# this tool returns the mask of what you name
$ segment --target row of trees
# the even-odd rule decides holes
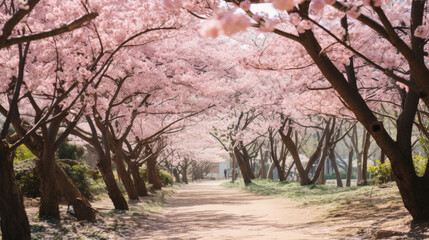
[[[267,14],[261,14],[250,8],[259,1],[230,0],[224,9],[215,9],[210,13],[204,12],[204,16],[210,19],[204,25],[200,32],[207,37],[216,37],[221,34],[231,35],[252,26],[264,31],[271,31],[275,43],[261,50],[250,62],[249,66],[258,71],[264,70],[291,71],[296,85],[300,81],[309,82],[307,93],[317,85],[317,89],[330,89],[333,94],[343,104],[343,108],[331,114],[341,114],[358,120],[368,132],[391,162],[396,181],[405,206],[415,220],[427,220],[429,216],[428,200],[429,170],[422,176],[417,176],[413,163],[413,130],[415,126],[425,135],[427,125],[423,117],[427,111],[428,102],[429,70],[427,64],[428,54],[427,1],[414,0],[397,2],[371,0],[367,1],[299,1],[287,0],[271,1],[278,12],[274,19]],[[384,117],[390,118],[396,126],[396,131],[389,133],[380,119]],[[218,1],[210,1],[210,6],[220,6]],[[286,141],[289,132],[282,132]],[[306,178],[305,173],[302,168],[300,176]],[[389,114],[384,114],[380,109],[386,109]],[[234,10],[241,7],[241,12]]]
[[[106,185],[108,194],[116,209],[128,210],[128,204],[115,179],[114,167],[131,201],[148,195],[147,187],[139,172],[141,165],[146,164],[148,181],[156,191],[162,188],[157,166],[164,161],[163,156],[169,135],[177,134],[193,123],[195,117],[214,106],[209,94],[202,93],[205,86],[198,82],[192,82],[193,78],[204,79],[214,78],[217,74],[206,74],[201,62],[185,56],[179,61],[174,61],[183,48],[177,49],[176,37],[180,35],[186,39],[187,24],[195,18],[187,13],[181,18],[169,8],[160,8],[156,2],[143,3],[116,1],[65,2],[49,1],[29,1],[25,2],[3,1],[1,7],[3,29],[1,33],[2,77],[0,113],[4,116],[1,134],[2,140],[0,166],[0,219],[3,239],[30,239],[30,229],[21,194],[17,186],[13,168],[13,154],[17,147],[23,144],[39,159],[37,169],[41,179],[39,217],[60,220],[58,192],[71,205],[78,220],[96,221],[96,212],[88,201],[59,166],[56,157],[56,153],[61,143],[70,137],[90,145],[94,148],[98,158],[97,166]],[[181,152],[175,149],[179,159],[190,159],[193,151]],[[186,176],[187,168],[181,171]],[[14,133],[8,132],[11,127]]]
[[[178,0],[138,2],[108,1],[63,2],[30,0],[26,2],[4,1],[0,5],[2,29],[0,43],[2,76],[0,112],[5,118],[1,133],[0,188],[0,214],[4,239],[30,239],[28,221],[13,171],[13,151],[23,143],[40,159],[38,168],[41,176],[41,198],[40,215],[60,219],[57,191],[73,206],[77,218],[96,221],[95,211],[57,164],[54,154],[61,143],[71,135],[91,145],[99,156],[98,167],[116,209],[127,209],[128,205],[118,186],[113,173],[112,161],[130,200],[147,195],[147,189],[137,170],[146,163],[149,181],[156,190],[160,188],[156,166],[162,162],[186,176],[187,168],[194,163],[194,175],[204,173],[203,161],[216,159],[220,149],[209,147],[219,142],[227,154],[239,165],[245,184],[258,175],[252,158],[269,153],[282,181],[294,164],[303,185],[317,182],[328,158],[337,174],[339,184],[335,147],[347,140],[365,170],[372,138],[390,160],[405,205],[415,220],[427,220],[429,213],[427,204],[429,171],[418,177],[413,165],[414,139],[416,135],[429,136],[426,123],[428,95],[427,39],[426,2],[417,0],[391,4],[381,1],[272,1],[276,14],[256,13],[256,1],[184,1]],[[206,37],[216,37],[220,34],[232,35],[253,26],[263,32],[251,31],[213,40],[196,38],[197,32]],[[318,140],[313,148],[306,147],[306,135]],[[356,120],[367,130],[364,134],[357,134]],[[293,162],[287,167],[287,155],[292,156]],[[303,163],[303,151],[308,157],[308,164]],[[16,131],[13,135],[8,132],[9,125]],[[359,170],[363,183],[367,175]],[[349,156],[347,167],[353,165]],[[395,127],[383,127],[388,122]]]
[[[266,178],[269,171],[272,179],[272,172],[275,167],[280,181],[285,181],[291,172],[297,173],[302,185],[318,183],[324,183],[324,166],[330,166],[337,177],[337,186],[343,187],[340,175],[340,168],[347,173],[348,187],[352,173],[352,165],[356,165],[357,180],[359,185],[368,185],[366,172],[369,157],[373,159],[380,157],[382,153],[374,144],[371,150],[371,139],[366,131],[358,126],[355,122],[342,120],[332,117],[327,119],[316,116],[308,118],[305,125],[301,122],[283,118],[279,114],[278,121],[282,121],[281,125],[275,124],[266,125],[267,117],[261,114],[255,114],[255,109],[245,112],[241,111],[238,115],[231,115],[230,125],[225,128],[215,127],[211,134],[239,167],[246,185],[253,179],[259,177]],[[271,163],[271,167],[266,168],[267,163]],[[356,164],[352,163],[352,159],[356,159]]]

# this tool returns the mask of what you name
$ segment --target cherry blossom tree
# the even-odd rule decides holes
[[[427,81],[429,74],[428,67],[425,62],[427,47],[426,1],[416,1],[394,2],[389,5],[383,1],[354,1],[350,2],[334,1],[325,2],[321,1],[272,1],[274,6],[280,11],[281,20],[277,28],[271,28],[273,33],[282,37],[289,42],[301,45],[322,74],[332,86],[346,106],[355,116],[360,123],[364,126],[391,161],[394,173],[398,177],[396,181],[406,207],[415,220],[428,220],[429,210],[425,203],[429,199],[427,185],[429,169],[422,178],[416,175],[412,160],[411,132],[420,97],[428,107]],[[378,77],[391,80],[396,84],[406,87],[404,91],[398,91],[398,96],[402,97],[401,113],[397,119],[397,134],[396,139],[388,134],[372,110],[370,102],[356,89],[357,81],[361,82],[379,80]],[[218,13],[216,18],[204,26],[202,33],[209,37],[216,37],[219,33],[232,34],[244,29],[252,24],[257,27],[267,28],[271,21],[252,12],[245,7],[246,14],[253,19],[244,24],[245,21],[224,21],[235,14],[231,11],[222,14]],[[324,50],[335,44],[340,46],[344,55],[349,61],[345,64],[339,65],[334,56]],[[353,65],[357,62],[368,65],[370,75],[357,75]],[[368,45],[361,36],[375,36],[376,44]],[[238,6],[244,1],[227,1]],[[335,30],[341,30],[339,35]]]
[[[2,154],[5,158],[1,160],[2,168],[1,176],[2,180],[2,200],[0,212],[3,220],[1,223],[2,234],[4,239],[30,239],[30,230],[19,189],[17,188],[13,171],[12,153],[21,143],[31,141],[30,136],[34,137],[35,131],[40,125],[45,123],[48,119],[49,114],[40,117],[34,127],[26,128],[21,124],[19,109],[18,105],[26,91],[24,74],[26,73],[27,63],[27,58],[32,51],[30,47],[30,42],[33,41],[43,39],[72,31],[79,28],[85,23],[96,17],[97,13],[88,13],[78,18],[80,14],[78,13],[73,16],[67,15],[62,19],[58,19],[55,25],[46,20],[43,24],[39,24],[40,29],[27,29],[27,22],[37,18],[41,12],[40,5],[34,8],[39,1],[18,2],[10,1],[2,1],[0,14],[2,27],[0,39],[0,46],[2,53],[3,63],[9,63],[6,65],[1,65],[5,73],[1,90],[3,100],[6,100],[1,108],[1,112],[6,118],[3,124],[1,135],[2,139]],[[8,130],[11,123],[14,127],[17,133],[12,138],[7,136]],[[45,109],[50,112],[52,109]],[[58,26],[61,21],[62,26]],[[30,31],[30,35],[25,33]],[[26,43],[24,47],[22,43]]]

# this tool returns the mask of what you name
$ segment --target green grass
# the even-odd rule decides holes
[[[134,233],[135,229],[142,228],[144,221],[146,221],[148,213],[155,212],[161,212],[166,202],[168,196],[171,196],[179,188],[176,184],[174,187],[166,187],[161,190],[150,194],[150,196],[143,198],[139,201],[129,201],[129,210],[100,209],[97,223],[92,223],[84,221],[76,222],[75,218],[67,215],[62,216],[61,224],[53,224],[51,219],[40,219],[36,218],[31,219],[31,225],[32,239],[36,240],[41,239],[93,239],[97,240],[118,239],[129,239]],[[106,199],[101,200],[110,201],[105,193],[98,196]]]
[[[349,203],[353,201],[362,201],[376,199],[381,203],[390,201],[398,198],[399,194],[395,183],[388,183],[381,188],[377,186],[366,186],[356,187],[358,186],[339,188],[335,186],[317,185],[300,186],[299,182],[280,182],[267,179],[254,179],[252,183],[246,187],[242,181],[234,183],[227,182],[222,184],[222,187],[239,189],[260,195],[266,195],[289,198],[296,201],[311,205],[338,204]]]

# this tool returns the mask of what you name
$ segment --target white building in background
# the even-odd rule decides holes
[[[224,178],[224,171],[226,168],[227,172],[227,176],[230,176],[231,172],[230,166],[230,162],[223,162],[219,163],[219,173],[218,177],[220,178]]]

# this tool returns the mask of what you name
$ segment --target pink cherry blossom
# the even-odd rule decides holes
[[[166,8],[174,10],[179,9],[183,6],[182,0],[163,0],[163,3]]]
[[[324,8],[325,6],[325,1],[323,0],[312,0],[311,3],[311,9],[316,12],[318,12]]]
[[[221,34],[222,30],[222,26],[221,22],[217,19],[212,19],[204,22],[200,30],[200,35],[207,38],[216,38]]]
[[[348,16],[352,17],[353,18],[358,18],[360,15],[360,10],[355,7],[353,7],[353,8],[349,10],[346,12]]]
[[[301,21],[297,27],[297,31],[300,33],[304,33],[306,30],[310,30],[312,27],[312,23],[308,20],[304,20],[302,21]]]
[[[382,0],[364,0],[363,3],[366,6],[371,6],[378,7],[382,6],[382,2],[383,4]]]
[[[272,0],[273,7],[279,10],[284,10],[289,11],[294,9],[295,5],[295,4],[294,0]]]
[[[298,13],[290,13],[289,16],[289,22],[296,26],[300,23],[302,19],[299,15]]]
[[[429,37],[429,29],[428,25],[421,25],[417,27],[414,32],[414,36],[415,36],[419,38],[425,39]]]
[[[277,22],[276,21],[271,19],[267,19],[263,24],[263,26],[259,28],[260,31],[265,32],[270,32],[274,31],[275,27],[277,24]]]
[[[249,17],[242,15],[244,14],[228,12],[222,16],[220,20],[222,24],[223,33],[229,36],[239,32],[247,29],[251,24]]]
[[[251,10],[250,9],[251,4],[250,0],[246,0],[240,3],[240,8],[244,10],[245,11]]]

